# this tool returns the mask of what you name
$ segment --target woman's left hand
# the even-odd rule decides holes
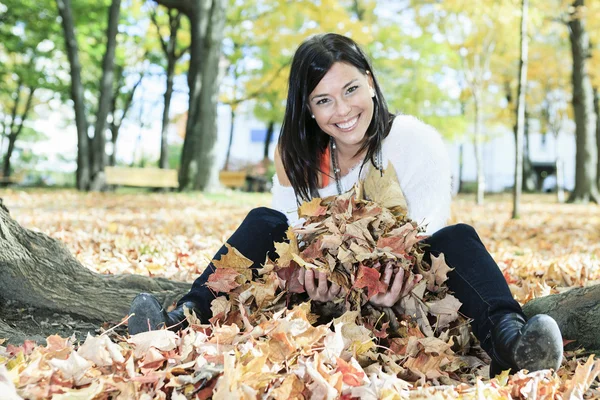
[[[394,267],[390,264],[388,264],[383,275],[382,281],[389,289],[384,293],[379,293],[370,298],[369,301],[373,305],[381,307],[391,307],[399,301],[408,291],[404,290],[404,282],[405,270],[401,267],[393,277]],[[392,275],[394,280],[392,282]]]

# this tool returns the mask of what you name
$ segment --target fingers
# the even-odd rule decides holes
[[[332,298],[337,296],[341,291],[341,286],[335,283],[332,283],[330,288],[329,289],[329,294]]]
[[[302,271],[299,277],[300,282],[303,282],[307,293],[312,300],[319,301],[331,301],[341,293],[342,293],[342,289],[340,285],[333,283],[329,284],[327,277],[327,273],[323,272],[316,272],[310,269],[308,270]],[[314,281],[316,277],[317,282]]]
[[[305,288],[310,298],[314,298],[316,295],[316,290],[314,278],[314,271],[312,270],[305,270],[304,275],[305,284]]]
[[[420,274],[416,274],[412,276],[412,280],[409,276],[409,280],[406,283],[402,291],[401,296],[402,297],[403,297],[409,294],[420,281],[422,280],[423,276]]]
[[[389,287],[391,280],[393,272],[393,267],[391,263],[389,263],[386,267],[384,272],[384,276],[383,281],[385,284],[385,285]]]
[[[299,274],[298,275],[298,280],[300,284],[304,286],[305,282],[305,273],[308,271],[304,270],[306,269],[300,268],[298,270]]]
[[[403,268],[399,268],[399,269],[394,278],[394,280],[391,288],[389,291],[393,298],[397,300],[400,296],[402,289],[404,279],[404,275],[405,271]]]
[[[325,297],[326,297],[329,289],[328,284],[327,278],[327,274],[324,272],[318,272],[318,285],[317,292],[320,296]]]
[[[372,297],[369,301],[374,305],[386,307],[392,307],[400,299],[403,292],[403,288],[405,272],[404,268],[399,268],[399,269],[394,276],[391,288],[389,285],[393,271],[393,267],[389,264],[384,272],[383,282],[388,285],[388,290],[384,293],[380,293]]]

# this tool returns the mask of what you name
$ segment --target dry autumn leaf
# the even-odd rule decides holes
[[[313,198],[311,201],[303,203],[298,209],[298,213],[299,217],[316,217],[320,216],[325,215],[327,208],[321,205],[321,198]]]
[[[363,184],[364,193],[366,198],[385,208],[393,209],[406,214],[408,207],[402,191],[400,187],[394,166],[388,162],[388,166],[384,169],[382,177],[379,170],[373,168],[369,168],[368,172]]]
[[[344,338],[341,328],[331,331],[328,325],[311,326],[310,306],[305,305],[291,312],[281,308],[262,311],[262,317],[252,320],[254,330],[247,332],[236,318],[221,323],[225,330],[194,326],[177,333],[179,345],[169,351],[150,347],[139,359],[133,356],[134,346],[118,335],[104,334],[105,367],[91,366],[84,377],[92,376],[96,382],[80,387],[67,380],[48,363],[52,360],[67,360],[75,350],[81,355],[77,342],[69,337],[49,336],[45,345],[30,344],[11,347],[0,343],[0,397],[10,400],[28,398],[100,398],[107,395],[127,399],[212,398],[214,388],[224,367],[224,354],[231,354],[236,386],[230,391],[241,397],[259,394],[264,397],[281,398],[276,390],[287,385],[290,398],[312,398],[328,387],[335,398],[387,399],[466,398],[504,399],[509,398],[598,398],[597,360],[579,352],[569,353],[557,374],[546,371],[528,374],[523,372],[490,380],[481,360],[458,354],[437,356],[450,342],[450,338],[424,337],[419,328],[404,320],[399,327],[407,337],[415,337],[410,346],[415,372],[405,364],[406,356],[396,352],[407,348],[408,341],[398,342],[399,337],[379,339],[374,333],[380,326],[366,327],[377,352],[375,358],[360,359],[366,376],[360,386],[351,386],[343,382],[343,374],[337,370],[335,356],[349,361],[351,340]],[[221,246],[222,238],[229,235],[250,209],[250,205],[230,207],[186,194],[105,195],[101,201],[79,193],[26,193],[17,190],[4,192],[3,201],[21,205],[14,210],[15,217],[65,243],[88,268],[103,273],[149,273],[144,265],[151,264],[152,272],[171,279],[193,281],[200,269]],[[572,285],[585,285],[599,279],[600,220],[593,206],[551,204],[548,196],[526,195],[523,211],[528,217],[510,221],[510,203],[502,197],[492,199],[486,206],[474,207],[472,200],[458,197],[453,212],[466,222],[475,225],[484,243],[498,262],[518,299],[522,301]],[[273,333],[283,332],[294,350],[284,364],[266,357]],[[322,222],[330,234],[341,235],[339,219],[330,217]],[[247,362],[256,354],[268,383],[259,379]],[[347,200],[338,206],[348,216],[371,215],[373,208],[348,214],[353,205]],[[374,229],[391,224],[384,210],[370,226]],[[122,206],[135,203],[136,220],[131,220],[132,209]],[[93,218],[76,219],[82,209]],[[118,221],[118,230],[106,228],[113,221]],[[431,373],[421,372],[423,366],[431,367]],[[314,226],[309,231],[318,232],[321,228]],[[120,353],[126,362],[116,361]],[[56,210],[63,210],[59,219]]]

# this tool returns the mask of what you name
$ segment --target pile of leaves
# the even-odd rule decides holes
[[[181,332],[155,331],[126,338],[109,331],[78,344],[74,338],[48,337],[45,347],[28,342],[21,346],[0,346],[0,391],[2,399],[41,398],[69,399],[116,398],[132,399],[239,398],[345,398],[385,399],[472,398],[500,399],[511,398],[561,399],[599,397],[597,378],[600,372],[600,362],[579,352],[569,353],[558,372],[540,371],[528,374],[524,371],[487,381],[487,371],[479,359],[464,352],[463,336],[444,335],[436,324],[440,318],[429,314],[427,319],[435,334],[427,336],[422,325],[405,320],[399,312],[395,314],[406,334],[392,335],[380,320],[374,327],[367,326],[369,286],[356,285],[360,264],[374,266],[371,259],[362,260],[350,277],[350,292],[356,292],[343,301],[348,311],[327,325],[315,325],[314,305],[306,303],[291,307],[287,291],[280,290],[281,277],[285,278],[285,270],[278,265],[282,260],[266,263],[255,285],[248,286],[247,262],[232,249],[225,257],[214,262],[223,274],[227,268],[239,271],[215,291],[230,292],[229,296],[219,296],[212,304],[214,318],[211,325],[192,324]],[[166,239],[176,232],[183,237],[211,226],[202,222],[216,213],[211,210],[196,221],[193,202],[184,196],[173,196],[166,205],[160,197],[151,198],[157,204],[150,223],[143,213],[149,206],[143,203],[135,219],[121,224],[114,211],[129,218],[130,211],[110,207],[89,220],[95,224],[91,230],[80,217],[90,214],[92,207],[85,204],[84,211],[54,217],[56,211],[50,210],[48,219],[43,209],[36,207],[30,218],[38,219],[26,225],[35,225],[66,242],[80,257],[92,259],[90,268],[109,262],[124,268],[128,265],[142,266],[147,263],[165,264],[158,258],[164,251],[153,253],[154,261],[129,261],[130,251],[110,259],[106,252],[114,251],[115,234],[122,235],[125,227],[139,231],[126,234],[127,246],[137,248],[152,237],[147,226],[160,227]],[[536,252],[533,228],[528,228],[526,220],[502,222],[500,216],[510,213],[473,209],[470,204],[464,207],[476,221],[486,221],[490,226],[474,223],[484,238],[494,238],[490,248],[514,288],[524,288],[532,277],[543,280],[544,272],[532,273],[534,267],[543,272],[546,260],[520,261],[524,256],[501,243],[507,242],[527,254]],[[554,206],[548,209],[546,227],[560,223],[556,233],[571,241],[556,241],[562,254],[553,263],[557,272],[578,265],[577,259],[562,263],[563,253],[588,256],[598,248],[598,240],[587,241],[575,233],[578,226],[593,227],[598,218],[581,208],[581,218],[568,208],[569,219],[555,218],[566,213]],[[318,262],[305,260],[301,253],[308,248],[310,232],[297,241],[299,259],[322,269]],[[594,256],[580,274],[588,279],[597,279],[598,261]],[[311,208],[330,207],[327,198],[318,207],[303,209],[307,219],[326,221],[326,215],[311,215]],[[214,253],[227,233],[207,234],[215,244],[205,252]],[[411,270],[414,275],[424,275],[419,284],[427,281],[425,265],[421,270]],[[181,216],[182,203],[191,211],[180,221],[171,222]],[[116,196],[101,200],[108,202],[131,204]],[[404,258],[419,255],[418,245],[414,245]],[[136,207],[152,196],[135,197]],[[79,237],[88,238],[94,230],[90,245],[78,241]],[[205,251],[204,238],[199,238],[197,250]],[[69,201],[56,206],[74,205],[74,194]],[[171,243],[159,238],[161,246],[171,247]],[[283,286],[289,289],[292,281],[288,277]],[[101,242],[100,233],[112,242]],[[49,196],[42,203],[47,204],[55,197]],[[101,248],[97,256],[91,248]],[[336,264],[332,272],[345,266]],[[249,312],[261,309],[257,316]],[[565,226],[572,234],[564,235]],[[67,221],[80,221],[75,226]],[[354,201],[362,208],[362,200]]]
[[[216,272],[210,277],[207,285],[216,292],[229,294],[215,300],[214,323],[237,324],[248,329],[271,318],[275,312],[294,304],[299,297],[292,295],[306,291],[298,276],[308,269],[327,273],[328,280],[340,286],[345,294],[330,304],[313,305],[312,309],[320,323],[331,319],[332,310],[337,317],[345,311],[356,311],[357,322],[375,331],[383,346],[404,346],[409,336],[439,338],[452,346],[451,331],[459,338],[459,344],[463,347],[469,343],[469,334],[465,320],[457,315],[461,303],[448,292],[445,283],[449,270],[442,255],[432,258],[432,266],[424,260],[424,247],[418,242],[424,237],[416,223],[408,219],[406,203],[400,189],[394,169],[390,166],[381,177],[376,173],[369,173],[365,181],[343,195],[323,199],[317,198],[300,206],[299,213],[305,220],[300,227],[288,229],[288,242],[275,244],[278,259],[274,262],[268,260],[259,272],[260,278],[254,280],[249,267],[252,263],[233,248],[220,260],[215,260]],[[397,273],[403,281],[401,300],[392,308],[373,307],[368,301],[376,295],[387,292],[390,287],[391,276]],[[439,377],[439,371],[430,370],[431,377]],[[387,272],[388,284],[381,278]]]
[[[173,399],[337,399],[505,399],[509,398],[566,399],[582,398],[600,372],[600,360],[594,361],[592,357],[583,361],[569,360],[557,375],[547,370],[528,374],[523,371],[509,377],[503,374],[489,381],[463,375],[460,383],[444,377],[419,385],[407,381],[399,377],[407,368],[425,375],[443,363],[458,365],[465,361],[448,354],[448,344],[439,339],[413,336],[407,341],[403,357],[392,351],[375,355],[372,351],[374,339],[373,332],[354,322],[357,312],[351,312],[333,321],[333,329],[326,325],[312,326],[307,303],[275,313],[271,319],[244,331],[236,325],[192,325],[177,333],[165,330],[142,333],[127,338],[117,337],[111,340],[109,333],[89,338],[76,347],[72,340],[54,336],[48,337],[46,346],[37,346],[29,341],[18,347],[12,346],[0,347],[0,391],[3,400],[42,399]],[[375,357],[366,365],[362,360]]]

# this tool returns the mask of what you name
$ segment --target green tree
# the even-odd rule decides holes
[[[203,1],[199,0],[156,0],[157,3],[168,8],[177,9],[189,19],[191,36],[189,69],[187,73],[189,92],[189,103],[185,136],[179,173],[179,179],[180,189],[185,189],[190,186],[194,189],[202,190],[211,188],[218,185],[218,171],[214,162],[214,154],[213,149],[217,135],[216,119],[217,91],[219,79],[219,64],[225,19],[226,0]],[[197,173],[192,176],[193,169]]]
[[[0,45],[0,54],[5,59],[0,68],[0,76],[4,82],[0,89],[0,135],[2,135],[0,150],[4,150],[4,144],[7,140],[7,151],[3,154],[2,171],[4,177],[8,177],[12,174],[11,160],[17,145],[28,129],[27,124],[35,114],[34,108],[40,101],[40,94],[47,99],[53,90],[60,90],[60,84],[52,67],[48,67],[56,62],[55,46],[52,40],[56,40],[58,32],[54,25],[52,5],[49,1],[23,1],[5,0],[2,5],[6,8],[0,9],[0,35],[3,39]]]
[[[94,134],[90,140],[88,133],[89,124],[84,97],[84,82],[82,78],[82,69],[73,10],[70,0],[56,0],[64,34],[66,51],[69,58],[71,82],[71,97],[74,103],[76,123],[78,134],[77,187],[81,190],[99,190],[104,188],[104,167],[106,163],[105,140],[106,140],[105,131],[113,94],[115,55],[117,44],[116,38],[118,29],[121,0],[112,0],[109,7],[105,38],[106,42],[105,51],[102,57],[100,87],[94,127]]]
[[[161,140],[159,166],[161,168],[169,168],[168,141],[168,131],[171,100],[173,95],[174,85],[174,78],[176,74],[176,67],[178,63],[189,48],[189,27],[182,26],[182,21],[183,14],[178,9],[167,9],[165,13],[162,8],[153,8],[149,11],[154,26],[156,29],[156,35],[162,51],[162,56],[157,63],[165,70],[166,80],[166,87],[164,95],[164,104],[161,129]]]

